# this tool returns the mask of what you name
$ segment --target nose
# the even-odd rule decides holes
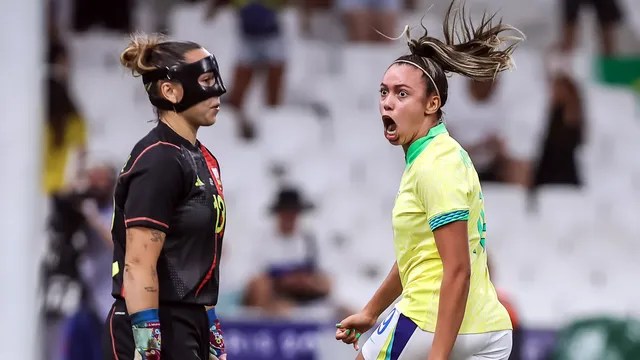
[[[381,103],[382,107],[385,111],[389,111],[393,110],[393,103],[391,95],[381,99]]]

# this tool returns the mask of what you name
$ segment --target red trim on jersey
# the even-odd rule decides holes
[[[201,144],[200,149],[205,159],[207,166],[207,168],[216,186],[219,195],[224,198],[222,185],[219,172],[219,165],[217,161],[208,150],[205,146]],[[217,171],[217,175],[214,171],[215,168]]]
[[[142,152],[137,156],[129,170],[121,174],[120,176],[124,176],[131,172],[140,158],[141,158],[143,154],[154,147],[159,145],[163,145],[172,146],[178,149],[180,149],[180,147],[174,144],[167,142],[159,141],[142,150]]]
[[[162,226],[168,229],[169,229],[169,225],[165,223],[146,217],[137,217],[135,218],[127,219],[125,220],[125,224],[126,226],[129,222],[138,221],[148,221],[155,224]]]
[[[115,304],[112,308],[111,314],[109,322],[109,328],[111,340],[112,349],[114,357],[115,360],[119,360],[116,349],[115,342],[115,338],[113,332],[113,319],[115,311]]]
[[[219,166],[216,160],[206,148],[201,143],[200,149],[205,159],[210,175],[214,182],[218,191],[218,193],[224,201],[224,196],[222,191],[222,187],[221,180],[215,175],[214,170],[215,168],[219,172]],[[214,270],[217,264],[218,241],[217,234],[214,234],[214,255],[212,263],[207,273],[195,292],[196,298],[204,286],[211,279]]]

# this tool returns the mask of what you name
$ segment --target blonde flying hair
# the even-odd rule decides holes
[[[396,40],[406,36],[410,54],[399,57],[392,64],[408,64],[419,68],[423,73],[426,79],[427,89],[427,95],[434,93],[440,97],[441,107],[445,105],[448,95],[447,74],[455,73],[477,81],[493,81],[498,73],[514,68],[513,53],[519,43],[524,40],[524,34],[516,28],[499,20],[494,24],[497,14],[488,15],[484,13],[478,26],[474,26],[472,19],[467,16],[464,4],[459,7],[455,7],[457,0],[452,0],[447,10],[443,24],[444,41],[430,36],[426,27],[421,23],[425,33],[417,39],[412,39],[408,25],[399,37],[390,39]]]

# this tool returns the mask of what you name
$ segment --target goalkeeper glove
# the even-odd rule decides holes
[[[147,360],[161,360],[161,334],[159,317],[157,309],[147,309],[131,315],[131,321],[136,351],[136,359]]]
[[[216,359],[225,353],[225,348],[223,336],[219,320],[215,312],[215,308],[211,308],[207,313],[209,321],[209,350],[210,358]]]

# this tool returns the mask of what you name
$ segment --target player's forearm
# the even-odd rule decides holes
[[[463,265],[449,269],[445,269],[441,286],[439,304],[437,323],[432,348],[429,359],[448,359],[454,344],[463,320],[469,290],[470,280],[470,267]]]
[[[159,286],[157,277],[156,264],[127,262],[125,261],[125,270],[123,286],[125,295],[125,300],[128,312],[132,314],[142,310],[158,308],[159,304],[158,296],[159,292]]]
[[[390,272],[369,302],[362,311],[376,318],[398,298],[402,293],[402,288],[397,263],[395,262]]]
[[[145,228],[129,228],[127,232],[125,263],[123,282],[124,296],[129,314],[133,314],[145,309],[157,309],[159,305],[159,285],[156,267],[158,258],[164,244],[165,234],[157,230]]]

